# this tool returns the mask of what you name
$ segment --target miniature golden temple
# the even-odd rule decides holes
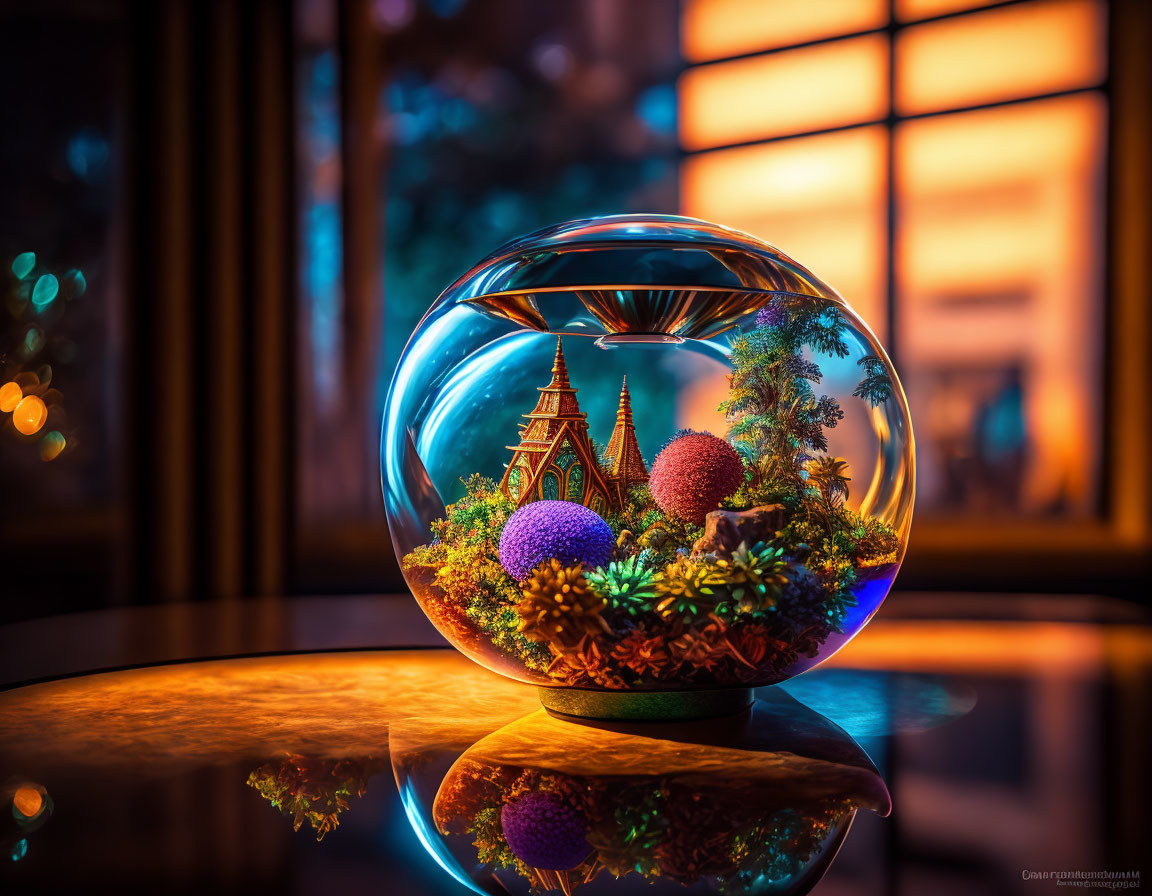
[[[520,425],[520,444],[507,447],[514,452],[500,484],[501,490],[520,506],[539,500],[566,500],[583,504],[599,514],[622,508],[630,488],[647,480],[648,475],[636,438],[626,377],[622,388],[615,426],[602,463],[589,436],[586,415],[580,410],[576,396],[577,390],[571,386],[561,343],[558,337],[551,381],[547,386],[539,387],[540,397],[534,410],[524,416],[528,422]]]

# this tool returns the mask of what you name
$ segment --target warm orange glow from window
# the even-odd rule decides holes
[[[896,0],[895,6],[897,17],[903,21],[908,21],[972,9],[990,5],[995,0]]]
[[[30,819],[38,815],[43,805],[43,798],[41,794],[36,788],[25,786],[17,789],[13,798],[13,805],[25,818]]]
[[[1105,111],[1103,97],[1088,95],[906,123],[897,132],[900,228],[898,273],[902,355],[912,410],[921,433],[917,497],[924,509],[951,504],[947,483],[955,464],[964,464],[973,435],[1005,389],[1019,390],[1028,461],[1010,481],[992,484],[991,490],[1016,492],[1009,503],[1028,513],[1059,507],[1065,512],[1092,512],[1099,459],[1099,407],[1102,304],[1098,236]]]
[[[25,435],[31,435],[37,432],[44,424],[47,418],[47,410],[45,404],[39,397],[31,395],[22,399],[13,411],[13,424],[17,431]]]
[[[0,412],[9,413],[13,411],[19,403],[23,395],[21,387],[16,382],[8,382],[0,387]]]
[[[681,143],[686,149],[700,149],[876,119],[887,114],[887,38],[877,35],[690,69],[681,78],[679,88]]]
[[[915,26],[900,34],[897,40],[897,108],[903,115],[998,101],[1099,84],[1105,73],[1105,7],[1092,0],[1056,0],[976,13],[969,16]]]
[[[681,168],[681,206],[685,214],[715,221],[754,234],[795,258],[840,292],[883,338],[886,240],[886,131],[879,125],[854,130],[702,154],[686,159]]]
[[[682,19],[682,53],[687,60],[697,62],[754,52],[833,36],[882,27],[887,22],[888,6],[886,0],[811,0],[799,3],[794,0],[686,0]]]

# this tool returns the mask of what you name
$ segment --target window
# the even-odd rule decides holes
[[[567,470],[569,466],[577,459],[569,444],[566,441],[561,447],[556,459],[555,463],[562,470]]]
[[[582,503],[584,492],[584,482],[583,469],[581,465],[576,463],[568,473],[567,494],[567,500],[575,502]]]
[[[687,3],[682,20],[684,53],[692,62],[678,84],[682,145],[687,154],[680,173],[682,211],[754,233],[796,258],[838,289],[891,350],[909,395],[918,442],[918,534],[953,531],[967,519],[1067,520],[1099,518],[1103,500],[1103,240],[1107,116],[1106,5],[1095,0],[1037,0],[988,9],[987,3],[899,0],[892,19],[874,3],[816,3],[812,22],[800,23],[802,5],[700,1]],[[752,10],[747,27],[735,28],[735,8]]]
[[[558,500],[560,497],[560,481],[558,472],[554,470],[550,469],[543,473],[540,482],[540,494],[542,499],[547,500]]]

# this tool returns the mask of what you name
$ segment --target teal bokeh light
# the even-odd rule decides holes
[[[36,257],[34,252],[25,252],[16,256],[11,267],[13,273],[18,279],[22,280],[28,276],[36,265]]]
[[[31,300],[33,305],[39,310],[46,308],[55,300],[59,292],[59,282],[53,274],[45,274],[38,279],[32,292]]]

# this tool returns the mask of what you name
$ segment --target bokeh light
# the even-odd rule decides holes
[[[12,412],[18,405],[23,397],[23,391],[17,383],[9,381],[0,387],[0,411],[7,413]]]
[[[30,326],[26,332],[22,347],[24,353],[26,357],[30,357],[36,354],[43,346],[45,340],[43,330],[36,326]]]
[[[88,183],[98,182],[107,170],[110,153],[107,139],[100,132],[90,129],[85,129],[72,136],[66,147],[66,159],[69,167],[75,176]]]
[[[67,444],[63,435],[58,431],[55,430],[46,434],[39,444],[39,453],[42,461],[47,462],[54,460],[63,451]]]
[[[59,293],[59,282],[53,274],[45,274],[38,279],[32,292],[31,301],[36,308],[41,310],[51,304]]]
[[[87,284],[86,279],[81,271],[76,269],[72,269],[64,274],[63,281],[63,286],[66,291],[66,297],[70,299],[77,298],[86,292]]]
[[[18,279],[22,280],[30,274],[34,267],[36,262],[36,257],[34,252],[24,252],[16,256],[12,264],[12,272]]]
[[[11,848],[10,853],[10,857],[13,862],[21,860],[27,853],[28,845],[26,839],[19,839]]]
[[[37,788],[32,786],[24,786],[17,789],[13,797],[13,807],[25,819],[33,819],[40,813],[44,805],[43,796]]]
[[[15,408],[12,419],[14,427],[23,435],[33,435],[41,429],[47,418],[47,409],[42,399],[34,395],[30,395],[23,398]]]

